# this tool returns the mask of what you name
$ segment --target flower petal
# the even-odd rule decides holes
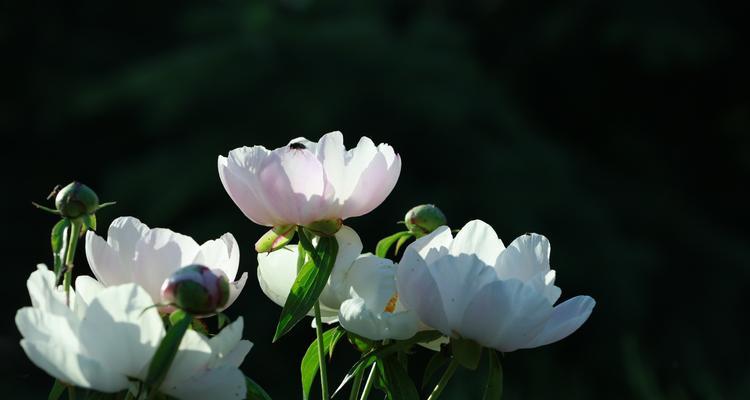
[[[320,296],[321,303],[337,313],[340,303],[349,297],[349,285],[345,282],[346,276],[356,259],[359,257],[363,247],[360,237],[351,227],[344,225],[335,235],[339,248],[333,268],[327,284]]]
[[[211,269],[218,269],[222,270],[230,281],[233,281],[236,277],[239,265],[239,247],[235,238],[231,233],[226,233],[218,239],[207,241],[201,245],[193,263],[204,265]]]
[[[280,306],[284,306],[290,290],[297,276],[297,245],[290,245],[270,253],[259,253],[257,257],[258,263],[257,273],[261,289],[267,297]]]
[[[136,257],[134,261],[133,280],[144,288],[151,296],[154,302],[161,302],[160,288],[163,282],[175,271],[184,266],[191,264],[199,251],[199,245],[191,238],[164,228],[153,228],[138,243],[136,247]]]
[[[171,385],[162,385],[161,391],[173,397],[185,400],[202,400],[206,399],[217,400],[231,400],[244,399],[246,396],[246,389],[245,378],[241,371],[235,367],[229,366],[222,366],[215,369],[206,370],[205,372],[189,380]]]
[[[451,328],[448,322],[438,287],[424,260],[418,256],[405,263],[402,260],[397,269],[396,278],[399,300],[406,308],[414,311],[422,322],[446,335],[452,335]],[[416,254],[416,249],[411,251]]]
[[[527,281],[539,272],[546,272],[550,270],[549,258],[550,256],[550,244],[545,236],[532,233],[523,235],[517,238],[503,251],[502,251],[497,259],[496,266],[497,273],[500,279],[518,279],[522,281]]]
[[[596,303],[593,298],[586,296],[577,296],[562,303],[554,308],[551,318],[547,322],[541,332],[522,348],[532,348],[541,346],[556,342],[566,337],[576,331],[589,317]]]
[[[175,385],[180,385],[202,374],[208,366],[212,358],[212,349],[207,338],[193,330],[190,329],[185,332],[174,359],[164,380],[163,387],[167,387]]]
[[[499,255],[504,248],[503,244],[492,227],[486,223],[480,220],[474,220],[467,223],[456,235],[450,247],[450,254],[457,256],[461,254],[471,254],[475,255],[483,262],[489,266],[494,266]]]
[[[85,251],[90,268],[98,280],[108,286],[122,284],[132,281],[132,271],[121,263],[123,256],[113,249],[108,242],[97,235],[92,231],[87,231],[85,239]]]
[[[66,305],[66,296],[62,288],[56,286],[56,278],[54,272],[48,270],[44,264],[39,264],[36,271],[31,274],[27,281],[27,288],[29,292],[32,304],[36,308],[49,313],[65,317],[71,317],[73,313],[70,308]]]
[[[110,370],[127,378],[138,376],[144,372],[144,367],[149,363],[158,344],[165,334],[163,324],[151,298],[142,288],[133,283],[107,288],[99,292],[89,304],[84,318],[81,323],[79,334],[79,341],[85,344],[84,351],[86,355],[106,366]]]
[[[374,310],[368,307],[365,300],[353,293],[353,297],[343,302],[339,314],[339,319],[342,327],[349,331],[372,340],[376,340],[393,339],[402,340],[410,338],[417,332],[418,324],[418,320],[414,312],[408,310],[394,313],[386,312],[382,309],[378,310]]]
[[[346,173],[349,177],[349,190],[339,195],[339,201],[343,201],[342,218],[354,217],[368,213],[381,204],[394,188],[400,174],[401,163],[400,156],[396,155],[391,147],[385,144],[375,147],[372,141],[366,137],[362,137],[357,147],[353,149],[351,159],[346,168]]]
[[[494,348],[501,351],[508,352],[521,348],[541,331],[546,321],[552,313],[552,308],[545,298],[531,287],[516,279],[504,281],[496,281],[484,286],[474,297],[467,308],[462,322],[460,334],[464,337],[472,339],[485,346]]]
[[[228,300],[226,304],[220,311],[222,311],[232,305],[238,297],[242,291],[246,283],[248,277],[248,273],[244,272],[241,276],[239,280],[230,283],[229,290],[230,288],[229,296]]]
[[[247,217],[254,222],[261,225],[270,226],[280,223],[281,219],[273,210],[265,198],[261,190],[257,174],[270,152],[262,146],[236,148],[231,151],[228,157],[218,156],[218,168],[220,179],[225,189],[234,202]]]

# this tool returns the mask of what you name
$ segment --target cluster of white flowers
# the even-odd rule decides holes
[[[550,268],[550,244],[546,237],[536,234],[524,234],[505,247],[491,226],[479,220],[469,222],[454,236],[445,225],[416,234],[398,262],[364,252],[360,236],[342,220],[368,213],[382,203],[395,186],[401,170],[401,159],[388,144],[375,145],[368,137],[362,137],[355,148],[347,151],[340,132],[325,134],[317,143],[300,138],[272,151],[260,146],[238,148],[218,158],[218,174],[229,196],[252,222],[271,227],[308,227],[331,220],[338,249],[333,267],[319,299],[321,321],[330,324],[338,322],[345,330],[374,341],[407,339],[424,330],[440,331],[443,343],[453,339],[470,339],[481,346],[505,352],[545,345],[563,339],[585,323],[596,303],[590,296],[577,296],[555,306],[562,292],[555,284],[555,271]],[[219,312],[233,303],[246,284],[247,272],[238,279],[240,253],[236,239],[229,233],[200,245],[191,238],[164,228],[151,229],[133,217],[120,217],[111,222],[106,240],[89,230],[84,241],[87,260],[96,279],[81,275],[75,282],[69,303],[53,272],[41,265],[27,280],[32,306],[19,310],[15,320],[24,340],[20,343],[32,362],[66,384],[111,393],[126,390],[137,396],[153,356],[166,333],[162,316],[175,310],[174,306],[162,304],[165,280],[189,264],[202,264],[229,280],[228,301],[215,311]],[[193,330],[187,331],[159,391],[177,398],[239,399],[246,395],[245,378],[239,368],[252,344],[242,339],[243,321],[241,317],[210,338]],[[257,275],[261,289],[274,302],[284,307],[298,274],[299,246],[287,243],[281,250],[257,254]]]

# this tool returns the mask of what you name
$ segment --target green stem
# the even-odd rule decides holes
[[[70,306],[70,289],[72,281],[72,273],[74,258],[82,224],[77,221],[71,221],[69,236],[67,243],[67,247],[65,251],[65,266],[64,285],[66,296],[66,304]]]
[[[372,367],[371,367],[361,398],[360,396],[360,400],[366,400],[368,397],[374,383],[376,371],[376,363],[373,363]]]
[[[320,373],[321,382],[322,398],[325,400],[329,400],[325,353],[323,337],[323,330],[320,309],[319,300],[314,305],[314,311],[315,317],[318,348],[319,369]]]
[[[71,385],[72,386],[68,386],[68,399],[71,400],[75,400],[76,398],[76,394],[75,387]]]
[[[440,380],[437,384],[428,398],[428,400],[435,400],[438,398],[453,375],[458,365],[457,359],[452,358],[450,363],[447,368]]]
[[[357,400],[363,377],[363,371],[360,370],[355,374],[349,398],[349,400]]]

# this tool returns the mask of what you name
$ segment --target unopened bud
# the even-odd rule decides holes
[[[444,213],[434,205],[430,204],[426,204],[417,206],[408,211],[405,217],[405,223],[408,230],[414,234],[416,238],[421,237],[430,233],[439,227],[447,224],[447,219]]]
[[[163,301],[198,317],[203,317],[213,315],[227,304],[230,292],[228,278],[219,270],[213,271],[202,265],[194,264],[182,268],[173,273],[161,286],[161,295]]]
[[[55,204],[57,209],[63,217],[73,219],[95,213],[99,206],[99,199],[95,192],[87,186],[78,182],[72,182],[59,191],[55,200]]]
[[[255,250],[259,253],[270,253],[283,247],[291,241],[295,235],[296,229],[296,225],[283,225],[279,226],[275,226],[262,236],[255,244]]]
[[[324,220],[316,221],[312,223],[304,226],[306,229],[319,236],[328,237],[335,235],[340,229],[343,225],[343,219],[331,219],[329,220]]]

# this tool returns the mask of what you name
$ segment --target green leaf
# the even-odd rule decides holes
[[[189,314],[185,314],[185,316],[178,321],[169,329],[159,345],[149,365],[146,378],[144,382],[147,385],[149,392],[157,391],[166,376],[173,361],[176,355],[181,341],[185,333],[191,324],[192,318]]]
[[[449,362],[449,359],[442,351],[438,351],[431,357],[426,366],[422,380],[422,384],[421,387],[424,388],[429,384],[430,378]]]
[[[263,388],[250,378],[246,376],[245,378],[246,382],[247,392],[247,400],[271,400],[271,398],[268,394]]]
[[[383,239],[379,241],[376,247],[376,256],[385,258],[389,250],[396,241],[403,237],[408,237],[412,236],[412,233],[408,231],[403,231],[394,234]]]
[[[405,351],[415,344],[430,342],[443,336],[441,332],[432,330],[430,331],[423,331],[419,332],[409,339],[395,342],[379,347],[373,349],[362,356],[350,369],[334,393],[333,397],[358,373],[362,371],[378,359],[382,359],[390,355],[400,351]]]
[[[303,394],[303,399],[308,399],[310,391],[317,375],[319,370],[318,351],[318,342],[316,338],[309,346],[301,362],[300,368],[301,374]],[[346,332],[342,327],[338,326],[323,333],[323,340],[324,352],[328,352],[331,358],[336,344],[339,340]]]
[[[85,226],[93,231],[95,231],[96,230],[97,222],[95,214],[89,214],[84,217],[83,220]]]
[[[498,400],[502,398],[503,386],[503,374],[502,367],[495,351],[488,348],[489,357],[488,355],[489,363],[488,377],[483,397],[483,400]]]
[[[482,346],[470,339],[457,339],[453,338],[450,342],[452,354],[460,365],[471,370],[476,370],[480,361],[482,352]]]
[[[351,332],[348,332],[347,335],[350,342],[352,344],[362,353],[364,353],[370,350],[375,347],[377,343],[373,341],[355,334]]]
[[[404,244],[404,243],[410,239],[411,239],[412,235],[404,235],[399,238],[396,244],[396,247],[394,252],[394,256],[397,256],[401,248]]]
[[[64,252],[67,230],[70,225],[70,221],[67,219],[62,219],[53,226],[51,233],[51,244],[54,260],[53,269],[58,280],[62,270],[64,259]]]
[[[389,357],[376,363],[379,374],[383,382],[383,387],[389,400],[419,400],[419,394],[413,382],[404,368],[400,364],[395,357]]]
[[[287,333],[305,316],[317,301],[327,282],[333,268],[338,250],[338,243],[334,237],[321,237],[316,248],[311,248],[312,245],[305,234],[300,234],[300,243],[310,254],[312,260],[307,262],[300,270],[283,308],[273,341],[274,342]]]
[[[221,312],[217,312],[217,319],[218,329],[221,330],[224,326],[230,322],[230,321],[229,317],[225,314]]]
[[[59,379],[56,379],[50,392],[48,396],[48,400],[56,400],[60,398],[60,397],[65,391],[67,387],[66,385],[62,383]]]

